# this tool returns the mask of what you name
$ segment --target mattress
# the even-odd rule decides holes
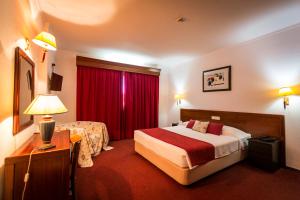
[[[221,158],[239,150],[245,147],[245,138],[250,138],[249,134],[240,135],[237,137],[234,135],[221,135],[219,136],[211,134],[204,134],[185,127],[186,126],[180,125],[178,126],[168,127],[162,128],[169,131],[188,137],[210,143],[215,147],[215,159]],[[172,145],[150,136],[146,134],[139,130],[134,131],[134,140],[139,143],[143,145],[147,148],[151,150],[160,156],[170,161],[178,166],[183,168],[187,168],[187,167],[191,169],[197,167],[190,164],[189,158],[186,151],[176,146]]]

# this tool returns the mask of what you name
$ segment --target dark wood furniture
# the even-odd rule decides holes
[[[37,151],[33,153],[30,169],[30,175],[25,194],[25,200],[34,200],[38,199],[49,200],[63,200],[68,199],[69,185],[70,147],[70,140],[69,131],[55,132],[52,139],[52,143],[57,147],[43,151]],[[18,149],[10,156],[5,159],[4,174],[4,200],[21,200],[22,192],[24,185],[24,176],[28,167],[29,156],[32,150],[42,144],[40,134],[34,134],[25,144]]]
[[[229,126],[235,127],[246,132],[250,133],[253,138],[264,136],[269,136],[274,137],[281,141],[279,152],[281,160],[280,161],[281,166],[285,166],[285,131],[284,116],[282,115],[265,114],[251,113],[238,112],[220,111],[204,110],[192,109],[180,109],[180,121],[187,121],[191,119],[201,120],[208,121],[217,121]],[[217,118],[221,120],[213,120]]]
[[[127,64],[114,62],[102,60],[91,58],[79,56],[77,56],[76,59],[76,64],[77,66],[88,67],[94,67],[98,68],[114,70],[121,71],[138,73],[152,75],[157,76],[161,75],[160,74],[161,69],[149,67],[145,67],[134,65]]]
[[[71,158],[71,176],[70,174],[71,185],[72,199],[75,200],[77,199],[76,186],[76,172],[78,163],[78,159],[80,148],[81,140],[74,142],[73,144]]]
[[[263,137],[265,138],[253,138],[249,139],[248,158],[249,161],[257,166],[264,168],[264,169],[273,170],[277,169],[279,167],[280,159],[279,153],[280,145],[280,140],[273,138],[267,137]]]
[[[172,126],[178,126],[180,124],[178,122],[174,122],[173,121]]]
[[[34,71],[35,65],[31,58],[20,48],[18,46],[15,50],[15,61],[14,84],[14,89],[13,112],[13,134],[15,135],[32,124],[33,124],[33,116],[29,116],[22,113],[24,112],[34,98],[34,90],[35,86],[34,85],[35,80]]]

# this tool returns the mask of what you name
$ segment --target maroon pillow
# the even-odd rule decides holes
[[[186,127],[187,128],[188,128],[192,129],[194,125],[196,120],[192,120],[192,118],[188,123]]]
[[[217,135],[221,135],[222,133],[223,124],[221,123],[211,122],[208,124],[207,131],[205,132]]]

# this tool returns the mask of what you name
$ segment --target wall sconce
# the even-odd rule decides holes
[[[36,44],[44,49],[43,57],[42,59],[42,63],[44,62],[46,54],[48,50],[56,51],[56,42],[55,37],[51,34],[46,32],[42,32],[36,36],[32,41]]]
[[[29,38],[25,38],[25,41],[26,45],[24,50],[26,51],[30,51],[30,43],[28,39]]]
[[[280,88],[279,91],[279,95],[284,97],[283,98],[284,109],[286,109],[286,106],[289,105],[289,98],[288,96],[293,94],[293,92],[291,88],[287,87],[282,87],[284,88]]]
[[[181,94],[176,94],[175,97],[177,106],[179,106],[181,103],[182,98],[183,100],[183,95]]]
[[[28,38],[21,38],[16,41],[16,46],[20,47],[20,48],[28,54],[28,56],[32,56],[30,55],[31,51],[31,46],[29,41]]]

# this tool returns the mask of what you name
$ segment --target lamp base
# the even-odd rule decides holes
[[[56,147],[56,145],[49,143],[48,144],[44,144],[38,147],[39,150],[45,150],[50,149]]]
[[[39,149],[47,149],[55,147],[55,145],[51,144],[51,141],[53,134],[55,126],[55,122],[52,118],[51,116],[47,115],[45,117],[44,115],[42,119],[39,123],[40,132],[42,141],[43,141],[43,145],[40,146]]]

